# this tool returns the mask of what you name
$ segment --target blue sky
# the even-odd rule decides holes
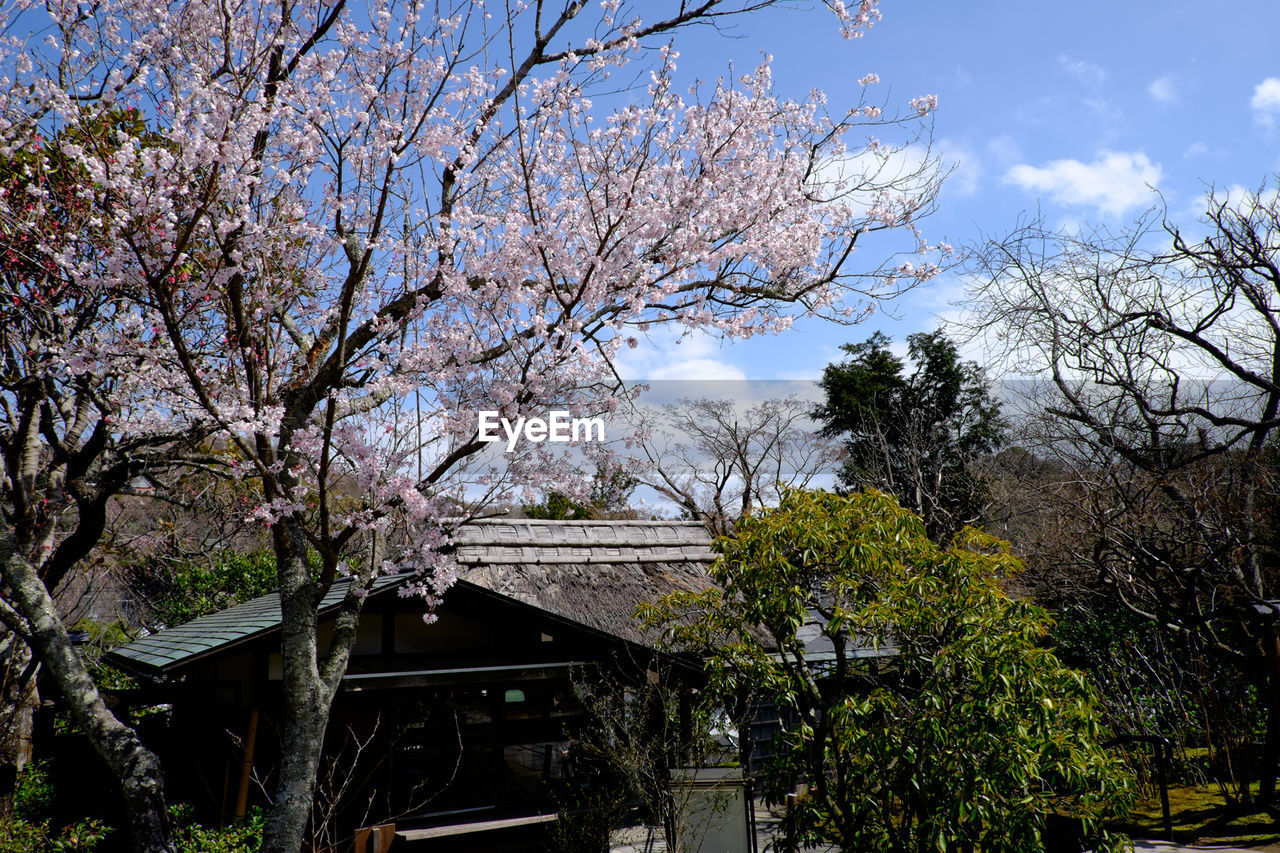
[[[1278,0],[1142,0],[1054,2],[992,0],[982,3],[881,1],[883,20],[859,40],[843,41],[824,8],[764,11],[743,17],[728,38],[705,29],[680,41],[681,73],[709,80],[723,73],[731,60],[740,71],[754,66],[763,51],[773,55],[777,90],[798,97],[816,87],[826,91],[833,111],[858,99],[857,79],[872,71],[881,76],[877,92],[892,108],[928,92],[940,98],[933,129],[935,150],[957,168],[942,193],[940,210],[921,224],[927,238],[960,245],[1010,230],[1021,214],[1039,209],[1050,224],[1099,223],[1118,227],[1158,201],[1146,185],[1157,186],[1180,223],[1193,219],[1207,186],[1255,188],[1280,170],[1280,12]],[[935,327],[964,289],[957,275],[947,275],[912,293],[859,327],[842,327],[812,320],[781,336],[725,344],[700,337],[677,347],[662,337],[628,357],[625,368],[633,377],[782,379],[817,376],[845,341],[861,341],[880,328],[900,343],[907,333]],[[865,266],[875,266],[885,245],[872,240],[860,248]]]

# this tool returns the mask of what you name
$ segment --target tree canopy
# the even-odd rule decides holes
[[[931,535],[942,538],[982,519],[987,495],[978,460],[1000,447],[1006,433],[998,402],[992,394],[981,366],[961,358],[955,343],[941,331],[908,335],[906,362],[890,350],[891,339],[878,332],[864,342],[841,347],[850,358],[825,367],[820,383],[827,399],[814,413],[823,423],[823,435],[844,438],[847,455],[840,474],[843,485],[849,489],[876,488],[895,494],[902,503],[924,517]]]
[[[1005,544],[968,528],[946,549],[927,538],[921,518],[906,511],[890,496],[873,490],[845,496],[791,490],[777,507],[740,520],[734,537],[716,540],[720,556],[711,572],[718,586],[701,593],[675,593],[643,611],[647,619],[666,626],[673,645],[706,654],[711,701],[737,708],[750,695],[762,696],[794,714],[794,722],[781,737],[781,774],[794,774],[812,786],[787,819],[803,843],[834,842],[847,851],[973,850],[1017,852],[1040,848],[1049,813],[1078,817],[1095,850],[1119,850],[1119,840],[1102,829],[1101,820],[1125,808],[1131,794],[1120,761],[1104,752],[1096,695],[1082,674],[1062,666],[1042,643],[1051,621],[1044,610],[1006,596],[999,580],[1021,568]],[[867,655],[881,658],[876,669],[866,666]]]
[[[919,122],[937,102],[919,97],[896,115],[863,101],[832,108],[819,92],[799,101],[775,92],[768,61],[683,95],[676,76],[678,32],[774,5],[770,0],[645,3],[643,21],[620,2],[519,3],[280,2],[46,4],[17,0],[7,5],[0,148],[13,157],[127,109],[137,125],[116,123],[111,145],[72,144],[62,150],[80,174],[93,251],[51,253],[48,280],[114,298],[111,320],[31,347],[38,359],[91,388],[118,438],[190,429],[213,433],[231,473],[251,480],[259,492],[247,517],[270,531],[282,605],[282,759],[264,849],[296,851],[307,819],[331,703],[345,671],[363,603],[374,576],[395,568],[417,570],[414,588],[430,608],[457,576],[442,549],[462,495],[471,505],[512,495],[513,484],[547,485],[567,474],[538,447],[483,457],[477,412],[491,409],[510,419],[558,408],[585,415],[607,409],[619,387],[611,359],[657,324],[735,336],[782,331],[799,315],[855,321],[868,307],[936,274],[937,258],[914,224],[934,203],[941,174],[930,157],[911,175],[892,167],[892,146],[866,138],[864,127]],[[860,265],[869,233],[902,228],[918,256]],[[352,576],[330,644],[318,642],[316,605],[342,574]],[[874,0],[827,4],[848,36],[859,34],[877,18]],[[3,201],[4,226],[19,234],[39,224],[50,204]],[[863,155],[870,168],[846,177],[823,167]],[[165,849],[162,826],[139,849]]]

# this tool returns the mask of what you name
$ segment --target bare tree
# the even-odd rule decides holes
[[[1262,661],[1228,651],[1226,659],[1208,631],[1170,629],[1189,589],[1175,580],[1161,583],[1162,567],[1140,563],[1129,551],[1141,541],[1144,552],[1178,551],[1180,564],[1190,570],[1200,559],[1198,534],[1168,503],[1157,479],[1083,445],[1062,441],[1061,420],[1041,409],[1024,412],[1013,435],[1018,445],[992,457],[987,472],[993,500],[987,530],[1013,543],[1027,568],[1007,581],[1008,591],[1052,609],[1056,615],[1054,638],[1060,656],[1072,666],[1089,670],[1102,690],[1109,723],[1117,731],[1169,737],[1187,747],[1208,747],[1215,778],[1229,801],[1249,798],[1257,749],[1252,742],[1257,717],[1254,688],[1260,675],[1254,666]],[[1232,483],[1239,469],[1207,461],[1184,472],[1188,487],[1205,495],[1205,512],[1222,518],[1237,511]],[[1048,388],[1012,383],[1013,402],[1021,399],[1027,408],[1052,398]],[[1249,647],[1249,640],[1219,623],[1219,641]],[[1145,762],[1145,752],[1132,758]]]
[[[1098,573],[1124,607],[1220,655],[1248,674],[1265,677],[1269,721],[1262,798],[1273,795],[1280,717],[1280,656],[1273,516],[1278,494],[1273,443],[1280,404],[1280,202],[1266,186],[1236,198],[1210,191],[1204,218],[1190,229],[1172,223],[1165,210],[1153,212],[1126,231],[1056,232],[1030,221],[1002,240],[989,242],[975,253],[979,282],[972,293],[977,330],[1001,348],[1005,368],[1041,379],[1036,391],[1044,437],[1042,448],[1073,472],[1075,499],[1059,510],[1064,521],[1079,531],[1069,559]]]
[[[819,436],[809,418],[813,403],[793,395],[742,406],[730,400],[681,398],[677,403],[638,411],[649,437],[641,443],[642,460],[636,477],[674,503],[692,519],[704,521],[716,536],[731,532],[734,522],[752,509],[778,503],[780,487],[809,488],[821,474],[835,472],[841,455],[837,442]]]

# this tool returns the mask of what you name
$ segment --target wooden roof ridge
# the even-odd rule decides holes
[[[658,545],[710,545],[711,538],[703,523],[672,520],[641,521],[631,520],[561,520],[490,518],[461,523],[452,533],[454,543],[472,545],[506,544],[517,540],[528,546],[550,546],[573,543],[590,544],[616,543],[642,547]]]
[[[482,554],[460,553],[456,560],[463,565],[538,565],[542,566],[563,565],[613,565],[635,563],[712,563],[717,555],[711,550],[688,550],[683,552],[646,554],[632,553],[612,555],[586,554],[580,556],[571,554],[543,554],[527,549],[533,553],[523,554]]]
[[[709,531],[699,522],[664,520],[645,521],[561,520],[494,518],[469,523],[456,528],[452,537],[458,561],[464,565],[495,564],[549,565],[682,562],[708,563],[714,560]]]
[[[662,526],[706,529],[704,522],[687,519],[556,519],[506,515],[495,515],[470,518],[454,517],[444,518],[440,521],[447,525],[451,523],[463,526],[477,526],[495,524],[533,524],[572,527],[610,526],[615,527],[643,527]]]

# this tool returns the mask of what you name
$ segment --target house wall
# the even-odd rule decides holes
[[[323,786],[340,787],[343,781],[360,796],[341,811],[341,821],[354,825],[389,816],[424,815],[455,809],[479,809],[496,813],[541,801],[550,809],[549,791],[572,773],[566,735],[583,720],[568,668],[539,668],[568,661],[604,666],[624,645],[525,607],[505,604],[455,587],[433,623],[424,623],[419,603],[391,594],[370,599],[359,629],[349,672],[371,674],[527,664],[480,680],[465,675],[427,685],[345,689],[336,698],[330,722]],[[279,732],[284,719],[277,636],[268,636],[194,663],[183,673],[184,691],[175,703],[173,732],[181,759],[166,765],[179,768],[171,780],[184,800],[199,802],[209,816],[230,816],[239,792],[246,734],[252,712],[259,713],[249,802],[263,802],[279,758]],[[326,645],[332,633],[331,620],[321,624],[318,638]],[[370,791],[379,792],[369,817],[365,813]]]

